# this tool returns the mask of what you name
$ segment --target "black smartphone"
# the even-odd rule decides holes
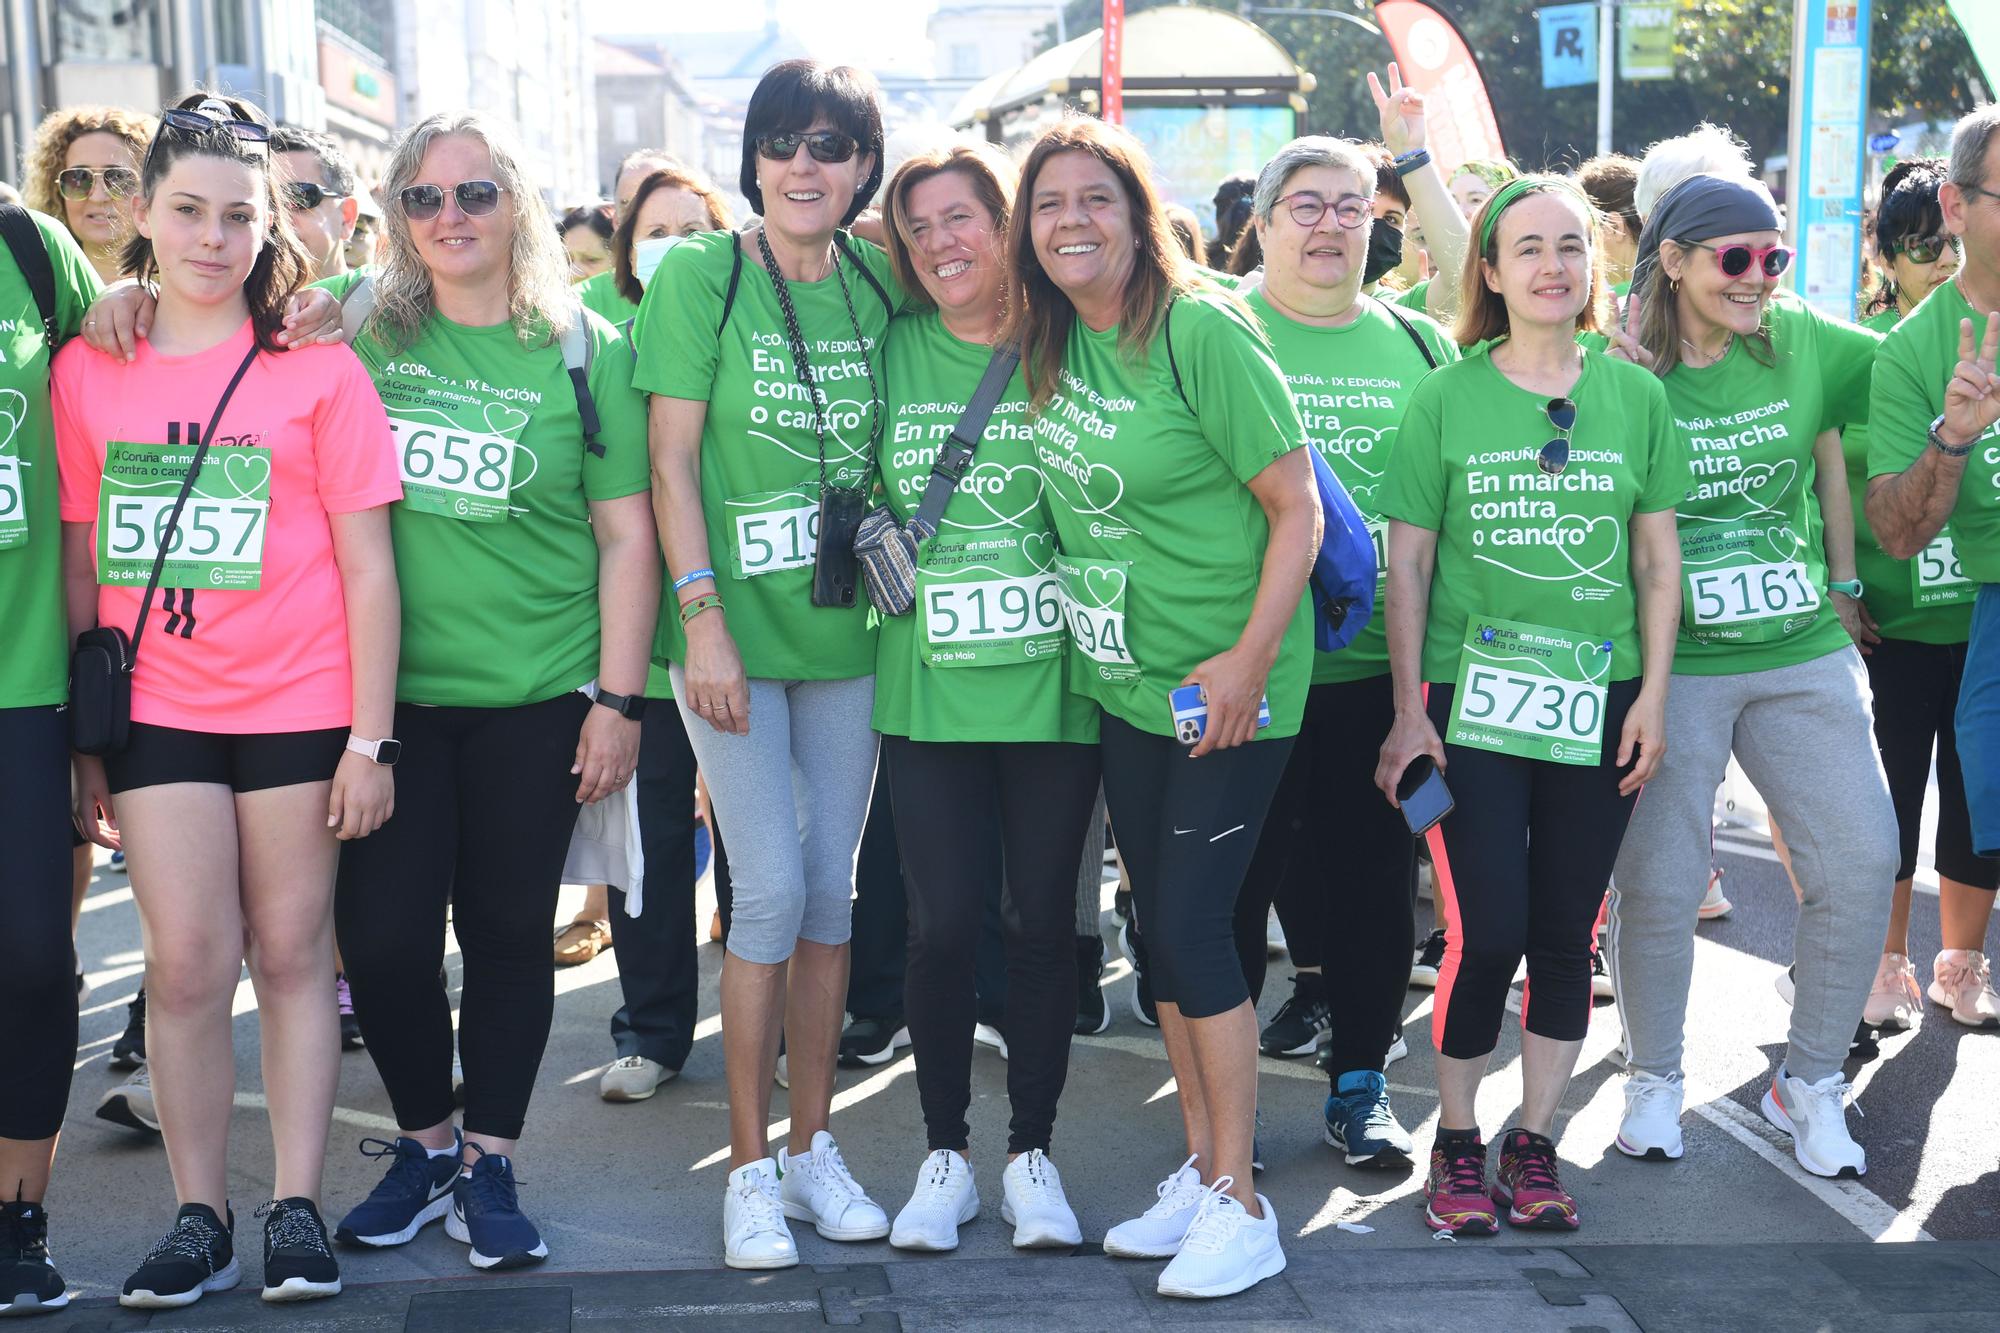
[[[819,505],[817,541],[811,596],[811,605],[830,608],[849,608],[855,605],[859,574],[854,545],[859,526],[867,511],[867,496],[861,488],[827,486],[823,489]]]
[[[1421,836],[1445,817],[1454,807],[1453,799],[1431,756],[1420,754],[1407,766],[1398,782],[1397,795],[1402,814],[1413,836]]]

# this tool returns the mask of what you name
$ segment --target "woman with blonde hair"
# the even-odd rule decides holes
[[[84,251],[103,283],[112,283],[121,276],[125,248],[132,237],[132,209],[139,185],[139,163],[155,133],[155,118],[112,106],[83,106],[58,111],[45,118],[37,128],[24,165],[23,196],[28,208],[60,219]]]

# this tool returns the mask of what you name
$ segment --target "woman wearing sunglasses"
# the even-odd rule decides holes
[[[132,237],[132,208],[139,184],[139,163],[156,130],[153,118],[119,108],[89,105],[53,113],[39,124],[24,167],[23,194],[27,207],[60,219],[81,247],[103,283],[116,282],[122,275],[123,252]]]
[[[873,786],[877,739],[870,728],[876,649],[866,599],[853,596],[851,543],[882,428],[880,345],[893,307],[882,251],[845,233],[881,181],[882,124],[874,81],[860,71],[797,60],[774,66],[753,93],[746,116],[739,186],[763,221],[741,233],[707,232],[668,249],[647,290],[635,330],[641,350],[634,385],[650,394],[655,509],[672,589],[662,603],[655,659],[671,663],[673,689],[729,846],[734,903],[721,984],[732,1147],[722,1215],[726,1264],[746,1268],[784,1268],[799,1258],[786,1218],[809,1222],[828,1240],[868,1240],[888,1234],[889,1220],[850,1174],[827,1127],[847,976],[855,861]],[[789,1063],[790,1140],[774,1161],[768,1148],[771,1075],[782,1031]]]
[[[367,838],[392,812],[394,785],[378,741],[389,736],[397,647],[397,593],[386,507],[400,495],[389,428],[360,364],[343,348],[314,348],[273,355],[283,305],[310,262],[286,223],[266,128],[243,102],[200,94],[168,112],[145,158],[125,268],[160,291],[152,328],[132,361],[78,344],[58,356],[54,386],[71,631],[114,626],[137,643],[128,745],[75,763],[79,823],[120,832],[145,933],[149,1069],[179,1208],[175,1223],[123,1285],[122,1304],[146,1308],[182,1306],[238,1281],[227,1163],[233,1081],[231,999],[246,961],[256,993],[275,1162],[275,1199],[264,1207],[263,1296],[276,1302],[337,1294],[341,1281],[317,1207],[338,1067],[331,922],[333,878],[341,842]],[[163,534],[198,440],[207,449],[161,563]]]
[[[1578,345],[1608,310],[1595,211],[1579,188],[1562,177],[1530,176],[1501,184],[1475,217],[1462,288],[1470,295],[1453,334],[1467,356],[1427,377],[1411,396],[1383,486],[1388,530],[1388,642],[1396,719],[1380,754],[1374,784],[1399,807],[1433,764],[1455,801],[1429,836],[1440,910],[1448,930],[1432,1022],[1441,1112],[1426,1185],[1426,1224],[1457,1234],[1493,1234],[1503,1209],[1511,1226],[1574,1230],[1582,1221],[1576,1200],[1560,1184],[1554,1140],[1558,1110],[1588,1027],[1593,927],[1626,821],[1667,746],[1664,716],[1680,575],[1672,509],[1687,487],[1687,461],[1659,387],[1640,369]],[[1532,1004],[1522,1005],[1522,1117],[1505,1136],[1490,1187],[1474,1102],[1503,1020],[1511,979],[1525,956]]]
[[[1896,816],[1871,732],[1868,678],[1843,619],[1857,615],[1864,588],[1853,567],[1852,512],[1838,440],[1821,432],[1865,420],[1877,333],[1824,318],[1802,302],[1774,302],[1771,294],[1790,261],[1768,191],[1756,182],[1697,174],[1661,194],[1643,230],[1633,292],[1637,357],[1662,378],[1695,475],[1678,517],[1685,588],[1667,723],[1674,745],[1633,819],[1617,864],[1609,921],[1612,974],[1624,1021],[1630,1076],[1617,1148],[1631,1156],[1661,1160],[1681,1157],[1682,1055],[1696,912],[1709,879],[1708,846],[1714,794],[1733,752],[1785,831],[1802,897],[1794,945],[1795,993],[1789,1047],[1761,1104],[1767,1120],[1791,1135],[1799,1164],[1819,1176],[1861,1175],[1867,1160],[1846,1127],[1843,1063],[1876,972],[1897,862]]]
[[[364,1039],[393,1106],[400,1134],[374,1154],[391,1159],[381,1184],[342,1219],[336,1236],[350,1244],[404,1244],[439,1216],[479,1270],[538,1263],[549,1249],[520,1204],[512,1166],[554,1009],[548,931],[579,806],[620,792],[635,770],[659,571],[647,489],[643,403],[630,386],[630,352],[617,331],[576,302],[553,221],[506,138],[481,114],[448,112],[419,121],[396,146],[385,175],[388,246],[355,347],[390,413],[406,495],[390,516],[404,609],[394,734],[403,744],[400,812],[363,855],[342,858],[336,902],[338,934]],[[454,1125],[452,1003],[438,983],[448,905],[464,966],[457,1045],[464,1067],[463,1134]],[[588,348],[586,381],[597,429],[586,423],[560,340],[581,321]],[[351,294],[353,275],[328,284]]]

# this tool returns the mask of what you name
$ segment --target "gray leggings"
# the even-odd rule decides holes
[[[1898,858],[1896,817],[1872,734],[1871,697],[1859,653],[1849,647],[1804,664],[1726,677],[1674,674],[1667,699],[1665,759],[1637,803],[1616,864],[1609,919],[1609,961],[1625,1029],[1626,1056],[1631,1067],[1665,1077],[1681,1071],[1697,912],[1708,879],[1713,801],[1732,751],[1784,831],[1803,895],[1794,936],[1795,998],[1785,1066],[1788,1075],[1814,1083],[1841,1070],[1879,960]]]
[[[856,858],[871,800],[879,739],[871,728],[874,677],[824,681],[748,680],[751,726],[746,736],[720,732],[685,705],[685,676],[679,664],[669,668],[677,703],[721,826],[730,830],[728,853],[734,897],[726,948],[749,963],[776,964],[789,960],[799,939],[827,946],[849,941]]]

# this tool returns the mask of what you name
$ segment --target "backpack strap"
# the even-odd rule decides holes
[[[17,205],[0,206],[0,234],[29,288],[43,324],[47,346],[52,356],[60,340],[57,312],[54,268],[46,243],[28,210]]]
[[[1163,334],[1170,369],[1176,390],[1184,404],[1192,415],[1195,411],[1187,394],[1178,368],[1171,337],[1171,315],[1174,304],[1178,297],[1170,299],[1162,320]]]
[[[1438,368],[1438,363],[1428,344],[1424,340],[1414,323],[1393,303],[1374,299],[1404,331],[1415,345],[1429,369],[1434,370]]]
[[[742,233],[732,233],[735,238],[732,242],[732,265],[723,300],[721,313],[717,326],[718,338],[727,324],[739,286],[744,265],[741,239]]]
[[[883,304],[886,314],[893,319],[896,312],[895,304],[883,286],[868,266],[862,263],[857,253],[851,246],[847,234],[837,230],[834,235],[834,244],[841,254],[855,267]]]
[[[597,438],[601,428],[601,422],[588,380],[594,357],[594,342],[587,324],[586,310],[579,299],[572,298],[572,323],[560,340],[566,370],[572,386],[587,448],[592,455],[601,458],[605,456],[605,447]]]
[[[340,300],[341,321],[344,337],[351,347],[376,306],[376,296],[371,275],[363,272]]]

